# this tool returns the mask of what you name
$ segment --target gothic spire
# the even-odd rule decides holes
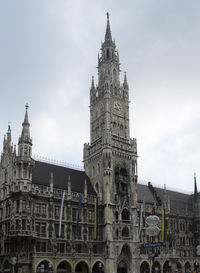
[[[128,87],[127,79],[126,72],[124,72],[124,87]]]
[[[10,122],[8,125],[7,138],[7,145],[10,146],[11,144],[11,133]]]
[[[109,18],[109,13],[107,12],[106,16],[107,14],[107,23],[105,35],[105,42],[111,42],[112,40],[111,32]]]
[[[196,196],[197,192],[197,188],[196,177],[196,173],[194,173],[194,193]]]
[[[22,124],[22,129],[21,138],[26,139],[30,139],[30,128],[29,130],[30,124],[28,118],[28,107],[29,107],[27,103],[25,107],[26,109],[25,113],[24,122]]]
[[[92,90],[96,89],[95,88],[94,83],[94,76],[92,76],[91,91]]]

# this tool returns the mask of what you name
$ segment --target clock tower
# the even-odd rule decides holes
[[[138,244],[137,202],[137,148],[136,139],[130,138],[129,127],[129,89],[125,72],[124,77],[123,84],[120,83],[120,70],[119,55],[116,47],[115,42],[112,38],[109,19],[109,15],[107,12],[107,23],[104,41],[101,46],[101,51],[98,57],[98,84],[95,85],[93,76],[90,92],[90,143],[84,144],[84,166],[86,174],[88,175],[98,195],[98,202],[103,208],[103,240],[105,243],[105,250],[107,253],[106,272],[111,272],[124,271],[123,267],[128,271],[136,267],[136,254],[133,258],[133,251],[137,252]]]

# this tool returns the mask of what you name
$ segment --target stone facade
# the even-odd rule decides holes
[[[130,138],[129,129],[129,89],[125,73],[123,83],[120,85],[120,70],[119,57],[115,43],[112,39],[108,13],[107,22],[104,42],[101,47],[101,55],[98,59],[98,84],[95,86],[93,77],[90,92],[90,143],[84,144],[84,164],[85,172],[49,163],[38,161],[32,158],[32,142],[28,117],[28,106],[26,106],[25,116],[17,148],[12,145],[10,125],[4,140],[0,166],[0,272],[36,273],[43,272],[94,272],[98,273],[155,272],[190,272],[198,269],[200,262],[196,252],[196,246],[200,244],[200,196],[197,191],[196,176],[194,183],[194,194],[190,195],[153,187],[151,183],[144,185],[138,183],[137,162],[137,146],[136,139]],[[165,228],[162,238],[161,233],[157,236],[149,237],[146,233],[146,217],[152,214],[152,209],[161,220],[163,209],[166,215],[159,224],[160,229]],[[145,247],[152,239],[154,243],[163,241],[164,245],[160,247]],[[151,259],[152,250],[156,257]]]

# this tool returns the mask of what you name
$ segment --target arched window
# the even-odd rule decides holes
[[[27,178],[27,169],[25,167],[23,170],[23,178]]]
[[[120,135],[121,137],[124,136],[124,132],[123,125],[120,125]]]
[[[107,49],[106,52],[106,58],[109,59],[110,55],[109,49]]]
[[[93,165],[93,177],[95,174],[95,167]]]
[[[24,147],[24,156],[27,156],[28,154],[28,148],[26,144]]]
[[[95,185],[96,192],[99,193],[99,184],[97,182]]]
[[[116,210],[115,215],[115,219],[117,223],[118,220],[118,212]]]
[[[130,219],[130,214],[128,210],[126,209],[125,208],[122,212],[122,221],[129,221]]]
[[[117,127],[115,121],[113,124],[113,134],[115,134],[116,136],[117,132]]]
[[[122,237],[127,238],[129,237],[129,230],[127,226],[123,228],[122,233]]]

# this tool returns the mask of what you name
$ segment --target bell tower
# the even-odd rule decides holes
[[[114,267],[113,260],[117,260],[122,253],[123,247],[125,243],[129,245],[130,249],[137,249],[138,236],[137,232],[138,228],[137,217],[137,148],[136,139],[130,138],[129,127],[129,88],[126,73],[124,75],[123,84],[120,83],[120,70],[119,55],[116,47],[115,42],[112,38],[109,17],[107,12],[107,22],[104,42],[102,43],[100,53],[98,56],[98,82],[97,86],[93,76],[90,91],[90,143],[84,144],[84,164],[85,172],[89,177],[98,195],[99,203],[103,205],[104,209],[103,213],[104,223],[103,222],[104,229],[103,233],[105,245],[108,254],[107,267],[108,272],[118,271]],[[129,262],[125,261],[128,267],[134,267],[132,258],[130,250]]]

